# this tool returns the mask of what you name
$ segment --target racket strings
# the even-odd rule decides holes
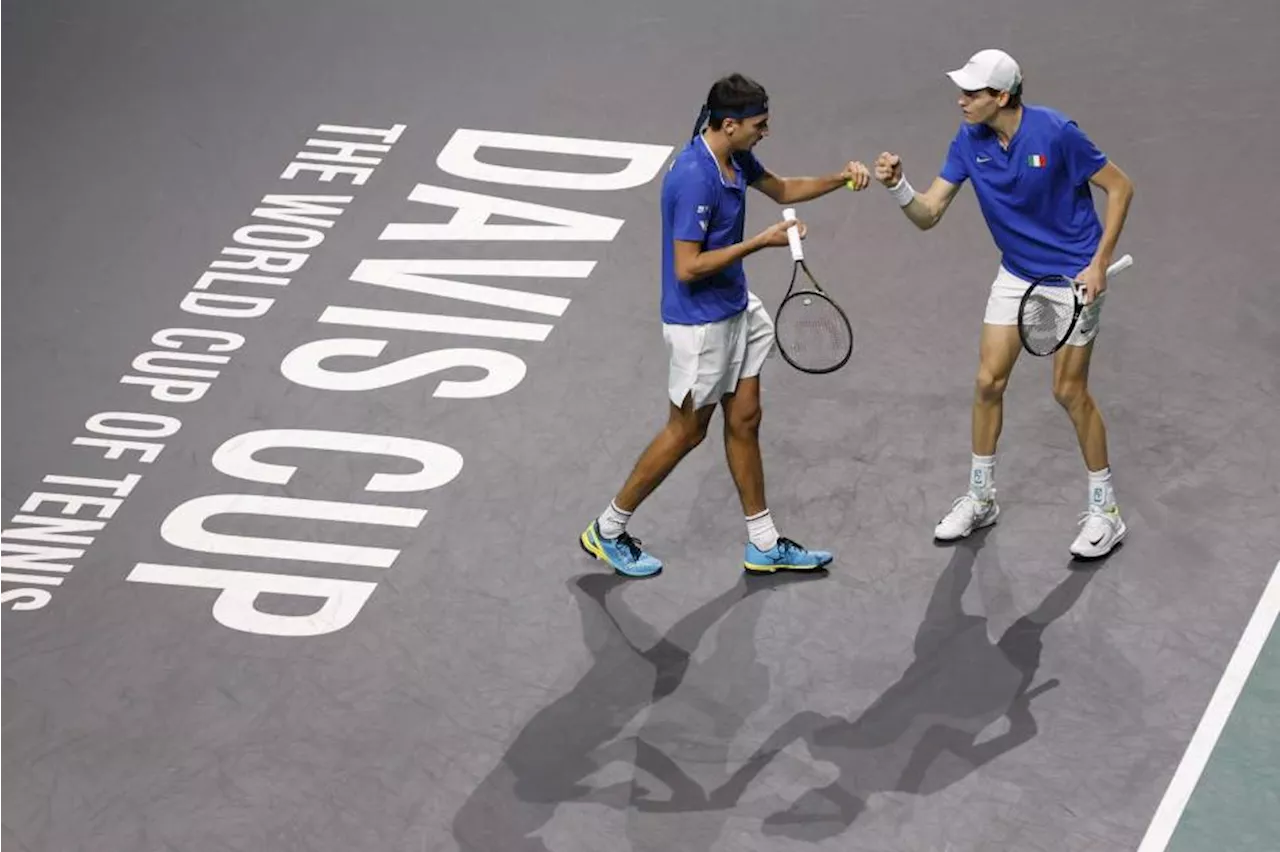
[[[1075,297],[1069,287],[1035,286],[1025,299],[1020,320],[1021,330],[1027,348],[1034,353],[1047,354],[1055,350],[1067,337],[1071,329],[1075,312]]]
[[[811,293],[791,298],[778,314],[775,323],[775,335],[779,345],[792,363],[801,369],[820,371],[827,369],[846,358],[852,346],[852,338],[849,326],[836,307],[825,298]]]

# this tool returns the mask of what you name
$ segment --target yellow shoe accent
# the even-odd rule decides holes
[[[603,550],[594,534],[594,529],[595,525],[594,522],[580,535],[580,543],[584,551],[601,561],[608,562]]]

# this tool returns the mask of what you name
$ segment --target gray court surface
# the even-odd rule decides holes
[[[1274,211],[1278,8],[1274,2],[910,0],[892,4],[547,0],[442,2],[49,2],[4,4],[3,313],[3,846],[7,852],[292,852],[873,850],[1098,852],[1138,847],[1280,555],[1280,282]],[[995,528],[951,548],[932,543],[931,527],[965,486],[977,334],[997,258],[969,188],[934,232],[917,233],[879,186],[802,205],[810,264],[853,315],[858,351],[842,372],[807,378],[772,360],[764,376],[764,448],[769,502],[784,534],[838,553],[828,576],[769,579],[742,576],[745,527],[717,428],[637,514],[630,528],[668,567],[641,583],[615,577],[576,544],[665,418],[665,355],[657,311],[662,150],[631,186],[592,190],[480,181],[438,161],[461,129],[667,147],[682,144],[711,81],[739,69],[770,89],[773,132],[756,153],[779,174],[821,174],[893,149],[918,189],[933,178],[960,117],[944,71],[986,46],[1004,46],[1023,62],[1028,99],[1067,111],[1133,178],[1138,189],[1121,245],[1137,262],[1110,294],[1092,374],[1130,539],[1109,561],[1081,567],[1066,552],[1087,494],[1084,466],[1045,361],[1021,361],[1009,389],[997,477],[1004,512]],[[284,282],[201,279],[255,223],[267,195],[343,195],[335,213],[301,213],[293,239],[324,235]],[[388,239],[387,226],[451,222],[430,200],[459,191],[571,211],[569,239]],[[313,137],[384,144],[363,183],[295,169]],[[513,168],[618,174],[626,159],[489,147],[476,160]],[[229,332],[223,361],[138,360],[170,328]],[[182,306],[201,292],[275,300],[255,318],[199,315]],[[784,248],[748,261],[754,291],[775,308],[791,268]],[[428,261],[417,278],[358,280],[365,261]],[[1196,832],[1217,850],[1253,848],[1211,820]],[[766,227],[780,211],[754,193],[747,227]],[[488,223],[518,226],[530,208],[497,205]],[[523,277],[484,276],[498,267],[443,261],[513,261]],[[394,456],[412,441],[433,443],[424,463]],[[530,294],[517,302],[434,278]],[[474,194],[456,222],[485,220]],[[212,340],[184,338],[181,353],[204,353]]]

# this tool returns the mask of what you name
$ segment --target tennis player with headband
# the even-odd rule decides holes
[[[1106,556],[1127,534],[1113,491],[1104,421],[1088,388],[1089,367],[1107,283],[1105,271],[1111,263],[1134,192],[1128,176],[1102,153],[1072,119],[1048,107],[1022,104],[1022,72],[1013,58],[1001,50],[982,50],[947,76],[961,89],[958,103],[964,116],[940,173],[926,192],[918,195],[906,180],[899,157],[886,151],[875,161],[875,177],[885,184],[910,221],[923,231],[936,226],[966,179],[970,181],[1002,260],[990,290],[979,347],[979,365],[972,411],[972,464],[968,489],[936,527],[938,540],[956,540],[994,522],[999,514],[993,475],[997,443],[1002,428],[1003,394],[1022,345],[1016,325],[1019,303],[1031,280],[1043,275],[1062,274],[1084,283],[1086,306],[1070,339],[1053,357],[1053,394],[1073,422],[1088,473],[1089,498],[1070,552],[1080,558]],[[1107,196],[1104,226],[1094,208],[1090,184],[1100,187]]]
[[[767,505],[758,435],[761,418],[759,374],[774,345],[773,322],[759,299],[749,291],[742,260],[763,248],[788,246],[787,227],[806,228],[802,222],[781,220],[749,238],[744,238],[746,189],[751,186],[781,205],[792,205],[825,195],[847,185],[860,190],[870,184],[870,172],[862,163],[850,162],[843,171],[822,177],[779,177],[767,170],[751,151],[768,134],[769,104],[765,88],[738,73],[719,79],[710,90],[689,142],[677,155],[661,186],[662,246],[661,316],[668,353],[668,422],[641,455],[618,494],[580,536],[582,548],[626,576],[650,576],[662,570],[662,562],[644,551],[627,531],[628,522],[641,503],[704,438],[717,404],[723,408],[727,463],[739,494],[747,526],[744,566],[747,571],[812,570],[832,562],[832,553],[807,549],[779,534]]]

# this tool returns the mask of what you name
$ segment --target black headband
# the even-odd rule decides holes
[[[742,119],[754,117],[768,112],[769,108],[768,99],[737,107],[727,108],[723,107],[710,110],[710,116],[714,118],[733,118]]]
[[[769,111],[769,101],[765,100],[736,107],[720,107],[713,110],[707,104],[703,105],[696,122],[691,138],[696,137],[700,131],[704,122],[709,118],[719,119],[730,118],[742,119],[749,118],[764,114]]]

